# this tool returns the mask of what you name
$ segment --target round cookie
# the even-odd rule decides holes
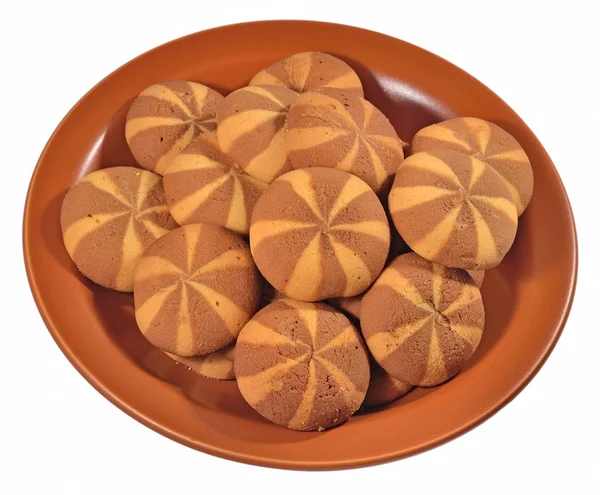
[[[327,301],[329,304],[345,313],[346,315],[355,319],[356,320],[360,320],[360,310],[362,298],[362,295],[363,294],[351,297],[333,298]]]
[[[511,193],[519,215],[523,213],[529,203],[532,196],[534,183],[533,172],[529,159],[521,146],[514,137],[497,125],[477,118],[463,117],[452,119],[426,127],[417,132],[412,141],[412,149],[413,153],[439,148],[446,148],[464,152],[477,158],[494,168],[504,180]]]
[[[93,172],[79,180],[70,189],[63,200],[61,212],[61,226],[64,243],[70,257],[83,275],[102,286],[120,291],[129,292],[133,291],[133,279],[135,267],[144,250],[159,237],[177,227],[167,208],[161,177],[151,172],[132,167],[114,167]]]
[[[320,88],[339,88],[352,92],[362,97],[363,91],[361,81],[353,69],[345,62],[331,55],[320,52],[305,52],[292,55],[273,64],[260,72],[250,81],[250,85],[270,85],[283,86],[299,93],[310,91]]]
[[[329,167],[350,172],[364,181],[377,193],[385,196],[390,188],[394,175],[404,158],[402,143],[391,124],[384,114],[366,100],[348,91],[333,89],[325,89],[302,94],[291,107],[288,114],[285,141],[288,157],[294,168],[319,167]]]
[[[425,258],[450,267],[474,270],[484,270],[498,265],[512,245],[517,231],[517,212],[510,192],[501,178],[493,169],[474,157],[450,149],[436,149],[426,152],[421,152],[407,158],[399,169],[389,196],[389,207],[393,222],[399,233],[413,251]]]
[[[248,175],[220,150],[216,141],[215,132],[210,132],[198,136],[175,157],[164,174],[164,187],[168,205],[174,219],[181,225],[200,223],[211,223],[223,226],[237,233],[248,233],[251,215],[256,202],[266,187],[265,184]]]
[[[481,288],[485,275],[485,270],[467,270],[467,271],[474,281],[478,288]]]
[[[279,176],[293,169],[288,160],[284,144],[285,124],[288,110],[299,94],[287,88],[276,86],[249,86],[230,93],[217,111],[217,134],[221,149],[249,174],[262,181],[269,183]]]
[[[181,357],[167,352],[166,354],[172,359],[198,374],[204,377],[219,380],[234,380],[235,376],[233,367],[234,359],[234,353],[235,345],[233,344],[225,348],[210,353],[204,356],[188,357]]]
[[[363,404],[364,407],[375,407],[383,405],[393,401],[401,397],[410,391],[414,387],[394,377],[381,368],[377,363],[372,361],[371,368],[370,383]]]
[[[274,423],[299,431],[323,430],[346,421],[360,406],[365,396],[369,381],[369,361],[358,332],[345,316],[324,304],[304,303],[283,298],[260,310],[241,331],[236,345],[234,368],[238,386],[243,397],[257,412]]]
[[[480,291],[466,271],[444,267],[426,260],[412,252],[396,258],[384,271],[363,298],[361,309],[361,328],[367,344],[375,360],[391,375],[409,384],[420,386],[432,386],[442,383],[457,374],[475,351],[481,339],[484,323],[484,309]]]
[[[325,168],[314,168],[289,172],[274,181],[257,202],[253,213],[250,231],[250,246],[257,266],[269,283],[285,295],[297,300],[314,301],[337,297],[347,297],[359,294],[367,288],[382,270],[389,250],[390,237],[388,221],[382,206],[377,197],[364,182],[349,173]]]
[[[216,111],[225,98],[215,91],[199,83],[177,80],[154,84],[145,89],[133,102],[126,118],[125,137],[134,157],[142,167],[162,175],[169,165],[172,159],[199,134],[216,129]]]
[[[257,310],[260,298],[261,280],[247,245],[239,236],[219,226],[208,224],[194,224],[176,229],[159,239],[148,248],[139,262],[135,273],[134,284],[135,315],[140,330],[151,343],[164,351],[183,357],[204,355],[223,348],[233,342],[243,326]]]

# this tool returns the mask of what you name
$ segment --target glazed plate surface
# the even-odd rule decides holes
[[[382,34],[342,25],[299,21],[272,21],[227,26],[190,35],[149,51],[110,74],[79,101],[55,131],[42,154],[32,179],[24,215],[24,253],[31,289],[44,320],[56,342],[78,371],[103,395],[128,414],[158,432],[195,449],[234,460],[275,467],[314,469],[354,467],[398,459],[436,446],[476,426],[513,398],[538,371],[554,346],[565,323],[574,294],[577,266],[576,234],[568,198],[554,165],[536,137],[510,107],[480,82],[452,64],[420,48]],[[451,381],[435,388],[415,390],[396,402],[367,414],[358,414],[342,426],[320,433],[298,433],[269,423],[244,403],[235,383],[206,380],[176,364],[146,341],[135,324],[132,295],[108,291],[81,277],[62,244],[59,216],[63,197],[75,180],[98,168],[135,164],[124,138],[125,115],[134,97],[150,84],[172,78],[201,82],[225,94],[246,84],[257,71],[292,53],[311,50],[328,52],[347,61],[361,77],[367,98],[388,116],[401,138],[408,142],[419,128],[456,116],[474,116],[495,122],[516,137],[532,161],[536,186],[530,206],[520,219],[516,242],[501,266],[488,272],[482,289],[486,312],[486,324],[482,343],[464,371]]]

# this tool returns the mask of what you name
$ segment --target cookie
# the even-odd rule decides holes
[[[363,407],[375,407],[383,405],[393,401],[403,396],[414,387],[394,377],[381,368],[377,363],[372,361],[371,366],[370,383],[363,403]]]
[[[375,107],[365,99],[348,91],[333,89],[327,89],[302,94],[291,107],[288,113],[285,143],[289,159],[294,168],[321,167],[330,167],[349,172],[363,180],[377,193],[386,195],[390,188],[395,174],[404,157],[402,144],[389,120]]]
[[[329,54],[318,52],[305,52],[292,55],[273,64],[260,72],[250,81],[250,85],[273,85],[286,87],[299,93],[321,88],[335,88],[344,89],[363,97],[363,90],[361,82],[354,70],[345,62]]]
[[[399,233],[413,251],[425,258],[450,267],[474,270],[484,270],[498,265],[512,245],[517,231],[517,212],[510,192],[502,179],[492,168],[474,157],[450,149],[436,149],[409,156],[398,171],[389,198],[389,207],[393,222]]]
[[[204,356],[188,357],[182,357],[169,353],[165,353],[172,359],[198,374],[204,377],[219,380],[233,380],[235,377],[233,366],[235,345],[231,344],[226,348],[212,352]]]
[[[149,342],[166,352],[185,357],[204,355],[223,348],[234,341],[242,327],[253,315],[258,307],[261,289],[261,279],[252,259],[249,248],[239,236],[219,226],[208,224],[195,224],[179,228],[162,237],[148,248],[139,262],[134,276],[134,293],[135,315],[139,328]]]
[[[159,237],[177,227],[167,208],[161,177],[151,172],[132,167],[114,167],[93,172],[76,182],[67,193],[62,203],[61,216],[61,226],[64,243],[70,257],[83,275],[102,286],[120,291],[129,292],[133,291],[133,278],[135,267],[144,250]]]
[[[448,268],[426,260],[413,253],[400,256],[388,266],[363,298],[361,309],[361,328],[367,344],[373,356],[386,372],[408,384],[422,386],[432,386],[442,383],[457,374],[475,351],[481,339],[484,325],[484,309],[480,291],[465,270]]]
[[[176,156],[164,174],[164,185],[167,201],[171,214],[180,225],[199,223],[210,223],[220,225],[238,233],[248,234],[251,215],[254,205],[266,187],[265,184],[248,175],[220,150],[216,141],[215,132],[210,132],[198,136]]]
[[[269,183],[279,176],[293,169],[288,160],[284,144],[285,123],[288,110],[299,94],[285,87],[273,86],[249,86],[230,93],[217,111],[217,134],[221,149],[249,174],[262,181]]]
[[[467,270],[467,271],[477,286],[477,287],[481,288],[485,275],[485,270]]]
[[[142,167],[162,175],[170,164],[171,160],[199,134],[216,129],[216,111],[225,98],[215,91],[199,83],[177,80],[154,84],[145,89],[133,102],[126,118],[125,137],[134,157]]]
[[[322,430],[344,422],[359,408],[365,396],[369,381],[369,361],[358,332],[345,316],[324,304],[304,303],[283,298],[260,310],[241,331],[236,345],[234,368],[238,386],[243,397],[257,412],[272,422],[295,430],[304,431]]]
[[[376,196],[363,181],[346,172],[323,168],[292,171],[275,180],[262,195],[254,209],[250,231],[250,246],[258,268],[270,284],[287,296],[297,300],[314,301],[337,297],[347,297],[359,294],[367,288],[382,270],[389,250],[390,236],[388,223],[383,207]]]
[[[473,156],[494,168],[502,178],[510,191],[519,215],[523,213],[529,203],[532,196],[534,183],[533,172],[529,159],[521,146],[514,137],[496,124],[476,118],[463,117],[452,119],[426,127],[417,132],[412,141],[412,149],[413,153],[439,148],[446,148],[464,152]]]
[[[340,310],[345,314],[350,317],[356,320],[360,320],[360,310],[362,298],[362,294],[360,295],[351,297],[333,298],[328,300],[327,302],[336,308]]]
[[[264,307],[277,300],[284,299],[285,295],[278,291],[272,286],[268,282],[264,282],[262,287],[260,307],[261,309]]]

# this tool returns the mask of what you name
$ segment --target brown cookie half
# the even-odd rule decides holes
[[[302,94],[291,107],[288,113],[285,143],[289,159],[294,168],[321,167],[329,167],[352,173],[367,183],[376,193],[385,196],[391,187],[393,177],[404,158],[402,144],[393,127],[385,115],[365,99],[348,91],[335,89],[324,89]]]
[[[501,178],[492,168],[479,160],[462,152],[446,149],[436,149],[425,152],[421,152],[407,158],[399,169],[389,196],[389,208],[395,227],[411,249],[421,256],[449,267],[477,270],[492,268],[500,263],[512,245],[517,231],[517,212],[510,192]]]
[[[361,328],[367,344],[375,360],[391,375],[409,384],[421,386],[432,386],[442,383],[458,373],[475,351],[481,339],[484,323],[484,309],[480,291],[466,271],[444,267],[426,260],[413,253],[400,256],[385,270],[363,298],[361,309]]]
[[[292,55],[273,64],[260,72],[250,81],[250,85],[270,85],[283,86],[300,93],[320,88],[337,88],[347,90],[363,97],[363,90],[361,82],[354,70],[345,62],[331,55],[320,52],[305,52]]]
[[[359,294],[367,288],[382,270],[389,250],[390,234],[386,215],[378,198],[364,182],[349,173],[325,168],[315,168],[292,171],[276,179],[261,196],[254,209],[250,231],[250,244],[256,264],[267,281],[286,296],[299,300],[315,301],[336,297],[347,297]]]
[[[83,275],[102,286],[130,293],[133,289],[133,278],[136,265],[144,250],[159,237],[177,227],[167,208],[161,177],[151,172],[132,167],[114,167],[93,172],[81,179],[70,188],[63,201],[61,212],[61,225],[64,243],[69,255]]]
[[[199,83],[177,80],[150,85],[134,100],[126,118],[125,134],[126,140],[137,162],[144,168],[162,175],[169,165],[172,159],[199,134],[216,130],[216,111],[225,98],[215,91]]]
[[[414,136],[412,143],[412,153],[439,148],[453,149],[472,155],[495,169],[505,182],[511,193],[519,215],[523,213],[529,203],[533,193],[534,178],[530,161],[522,147],[513,136],[497,125],[481,119],[469,117],[451,119],[422,129]]]
[[[234,341],[242,327],[256,312],[260,300],[261,280],[246,243],[237,235],[219,226],[208,224],[194,224],[176,229],[161,238],[147,249],[137,266],[134,281],[135,316],[140,330],[151,343],[164,351],[180,356],[187,357],[207,354],[223,348]]]
[[[217,111],[218,128],[217,132],[220,148],[250,175],[263,182],[269,183],[279,176],[293,169],[288,160],[284,143],[285,123],[289,107],[296,101],[298,94],[288,88],[277,86],[249,86],[230,93]]]
[[[166,352],[168,356],[185,367],[206,378],[221,380],[231,380],[235,379],[235,375],[233,367],[234,359],[234,353],[235,345],[233,344],[224,348],[203,356],[187,357],[182,357]]]
[[[362,298],[362,294],[357,296],[349,297],[333,298],[328,300],[327,302],[336,308],[340,310],[348,316],[356,320],[360,320],[360,310]]]
[[[211,223],[219,225],[238,233],[248,233],[252,211],[256,202],[266,187],[266,184],[248,175],[233,161],[220,151],[214,131],[198,136],[175,157],[164,174],[164,185],[167,201],[171,214],[180,225],[199,223]]]
[[[283,298],[260,310],[245,326],[240,333],[236,346],[234,367],[238,385],[244,399],[260,414],[274,423],[299,431],[323,430],[346,421],[360,406],[365,396],[369,381],[369,361],[358,332],[345,316],[325,304],[305,303]]]
[[[375,362],[371,360],[371,373],[369,386],[363,404],[366,407],[375,407],[383,405],[393,401],[403,396],[413,388],[410,384],[404,382],[394,377],[388,373]]]

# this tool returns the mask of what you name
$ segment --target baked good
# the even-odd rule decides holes
[[[435,149],[425,152],[420,152],[408,157],[398,171],[389,198],[389,207],[393,221],[399,233],[413,251],[427,259],[450,267],[474,270],[484,270],[498,265],[512,245],[517,231],[517,212],[510,192],[501,178],[493,169],[474,157],[449,149]]]
[[[467,271],[474,281],[477,286],[477,287],[481,288],[485,275],[485,270],[467,270]]]
[[[176,156],[164,174],[164,186],[168,205],[172,215],[180,225],[199,223],[211,223],[223,226],[237,233],[248,233],[251,215],[254,205],[266,187],[264,183],[248,175],[220,150],[216,141],[215,132],[209,132],[198,136]]]
[[[225,347],[234,341],[243,326],[257,310],[260,298],[261,280],[246,243],[237,235],[219,226],[208,224],[193,224],[175,229],[150,246],[139,261],[134,278],[134,299],[136,320],[141,331],[152,344],[166,352],[185,357],[204,355]]]
[[[250,85],[274,85],[287,87],[299,93],[325,87],[345,89],[363,97],[363,91],[361,82],[354,70],[345,62],[331,55],[320,52],[304,52],[292,55],[273,64],[260,72],[250,81]]]
[[[409,384],[421,386],[431,386],[439,384],[456,375],[472,355],[480,342],[484,324],[484,309],[480,292],[469,275],[464,270],[448,268],[426,260],[413,253],[408,253],[397,258],[388,266],[363,298],[361,309],[361,328],[367,344],[375,360],[391,375]]]
[[[513,136],[496,124],[481,119],[468,117],[459,117],[426,127],[417,132],[412,141],[412,149],[413,153],[439,148],[446,148],[464,152],[473,156],[494,168],[504,180],[511,193],[519,215],[523,213],[529,203],[532,196],[534,183],[533,172],[530,161],[522,147]]]
[[[242,329],[236,344],[234,368],[238,386],[243,397],[257,412],[274,423],[299,431],[322,430],[344,422],[359,408],[367,391],[369,380],[369,367],[368,358],[358,332],[345,316],[325,304],[306,303],[284,299],[275,302],[260,310]]]
[[[278,291],[271,285],[265,281],[262,288],[261,297],[260,308],[262,308],[277,300],[285,298],[285,295]]]
[[[359,294],[365,290],[382,270],[388,253],[390,238],[388,222],[383,207],[376,196],[363,181],[346,172],[324,168],[315,168],[292,171],[276,179],[260,197],[254,209],[250,231],[250,244],[253,256],[259,269],[270,284],[287,296],[297,300],[314,301],[336,297],[347,297]]]
[[[324,89],[302,94],[290,108],[288,113],[285,143],[289,159],[294,168],[319,167],[329,167],[350,172],[366,182],[375,192],[385,196],[389,190],[395,174],[404,157],[402,144],[389,120],[379,110],[366,100],[349,91],[334,89]]]
[[[199,83],[177,80],[151,85],[137,96],[130,107],[126,118],[125,137],[134,157],[142,167],[162,175],[174,157],[199,134],[216,129],[216,110],[225,98],[217,92]]]
[[[336,308],[340,310],[345,314],[350,317],[356,320],[360,320],[360,310],[362,298],[362,294],[355,296],[349,297],[333,298],[328,300],[327,302]]]
[[[371,367],[370,382],[363,404],[364,407],[375,407],[383,405],[393,401],[401,397],[407,393],[413,388],[412,385],[406,383],[394,377],[381,368],[376,362],[371,361]]]
[[[233,366],[235,345],[231,344],[223,349],[217,350],[208,354],[203,356],[187,357],[178,356],[167,352],[166,354],[172,359],[198,374],[206,378],[221,380],[233,380],[235,377]]]
[[[284,144],[285,123],[288,110],[298,97],[298,93],[284,87],[276,86],[249,86],[233,92],[227,96],[217,112],[217,134],[221,149],[250,175],[264,182],[270,183],[277,177],[291,170]]]
[[[177,227],[167,208],[161,177],[151,172],[132,167],[113,167],[92,172],[75,183],[66,194],[61,208],[61,225],[64,243],[70,257],[83,275],[102,286],[120,291],[129,292],[133,291],[133,276],[136,265],[144,250],[155,240],[167,232]]]

